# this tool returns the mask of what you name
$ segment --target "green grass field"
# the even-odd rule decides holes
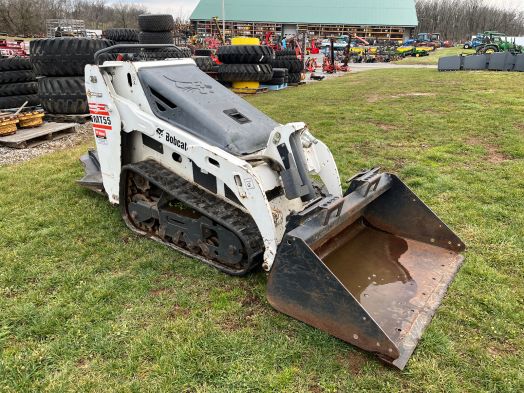
[[[273,310],[265,299],[265,276],[261,272],[242,278],[229,277],[147,239],[138,238],[125,227],[116,208],[100,197],[78,187],[74,182],[83,174],[78,158],[87,145],[52,154],[18,165],[0,167],[0,392],[70,391],[159,392],[362,392],[520,392],[524,390],[523,348],[524,294],[524,86],[521,73],[441,73],[425,69],[352,73],[337,79],[249,98],[251,103],[281,122],[306,121],[316,136],[323,139],[331,148],[344,179],[361,169],[376,166],[397,173],[467,244],[466,260],[404,372],[388,368],[372,356]]]
[[[438,60],[440,57],[451,56],[462,54],[474,54],[476,50],[470,49],[464,49],[461,47],[455,47],[451,48],[441,48],[434,51],[430,52],[429,56],[421,57],[407,57],[394,63],[398,64],[415,65],[419,64],[426,65],[434,65],[438,64]]]

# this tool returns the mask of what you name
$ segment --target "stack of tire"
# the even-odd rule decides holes
[[[155,44],[174,44],[173,32],[175,25],[172,15],[168,14],[143,14],[138,16],[138,22],[140,30],[138,37],[139,43],[144,45]],[[191,57],[191,50],[188,48],[172,48],[150,49],[142,52],[142,60],[162,60],[166,58],[186,58]]]
[[[35,73],[38,77],[38,96],[45,111],[52,114],[84,114],[89,112],[85,88],[84,75],[84,67],[88,64],[94,64],[94,54],[98,51],[112,45],[112,41],[99,39],[77,38],[62,37],[56,38],[34,40],[30,42],[30,59]]]
[[[23,58],[15,57],[13,58],[0,59],[0,109],[17,108],[24,104],[27,100],[27,106],[34,106],[40,103],[37,94],[37,83],[30,61]]]
[[[192,57],[196,64],[198,68],[204,72],[209,73],[214,73],[218,72],[218,66],[213,60],[211,56],[213,54],[211,49],[196,49],[193,57]]]
[[[233,45],[231,46],[223,46],[218,49],[217,54],[219,60],[223,63],[218,68],[218,79],[223,82],[265,82],[270,81],[273,77],[273,70],[271,63],[274,57],[274,53],[273,49],[267,46],[257,45]]]
[[[289,82],[287,83],[293,84],[301,82],[303,67],[302,61],[296,57],[295,50],[291,49],[285,49],[275,53],[275,58],[272,62],[273,68],[286,68],[289,73]]]
[[[289,82],[289,73],[287,68],[274,68],[273,66],[273,75],[271,80],[263,83],[266,85],[279,86],[280,86],[285,84]]]
[[[135,29],[127,28],[114,28],[103,31],[103,38],[113,41],[115,45],[122,44],[139,44],[139,31]]]

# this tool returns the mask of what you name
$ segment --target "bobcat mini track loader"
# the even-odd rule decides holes
[[[463,242],[395,175],[372,170],[360,173],[351,179],[347,190],[343,193],[335,161],[326,145],[314,137],[304,123],[279,124],[199,70],[192,59],[169,59],[161,61],[107,61],[98,65],[103,49],[95,55],[95,65],[85,66],[85,81],[97,149],[82,157],[86,174],[79,184],[107,195],[111,203],[120,205],[123,219],[132,231],[156,240],[232,275],[242,275],[259,266],[268,273],[267,298],[274,308],[378,356],[385,361],[403,369],[462,262]]]

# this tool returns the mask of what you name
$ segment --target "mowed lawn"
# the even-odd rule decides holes
[[[314,133],[331,147],[344,180],[363,168],[379,166],[400,176],[467,244],[466,260],[404,372],[386,367],[375,357],[273,310],[264,297],[266,277],[261,271],[244,278],[232,278],[148,239],[138,238],[124,226],[118,210],[101,197],[74,184],[83,172],[77,157],[89,146],[59,152],[21,164],[0,168],[0,392],[68,391],[169,392],[361,392],[518,392],[524,390],[524,75],[515,73],[439,73],[432,69],[372,71],[249,98],[251,103],[281,122],[306,121]]]

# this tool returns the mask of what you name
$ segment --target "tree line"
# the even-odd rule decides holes
[[[37,36],[42,36],[46,34],[46,19],[84,19],[87,29],[104,29],[112,27],[127,27],[132,28],[137,27],[137,16],[148,11],[146,8],[139,5],[126,3],[106,4],[106,0],[0,0],[0,32],[4,32],[10,35]]]
[[[524,12],[517,9],[495,7],[484,0],[417,0],[416,5],[419,24],[416,32],[441,33],[442,37],[449,40],[459,41],[468,38],[473,34],[486,31],[498,31],[509,36],[520,36],[524,35]]]

